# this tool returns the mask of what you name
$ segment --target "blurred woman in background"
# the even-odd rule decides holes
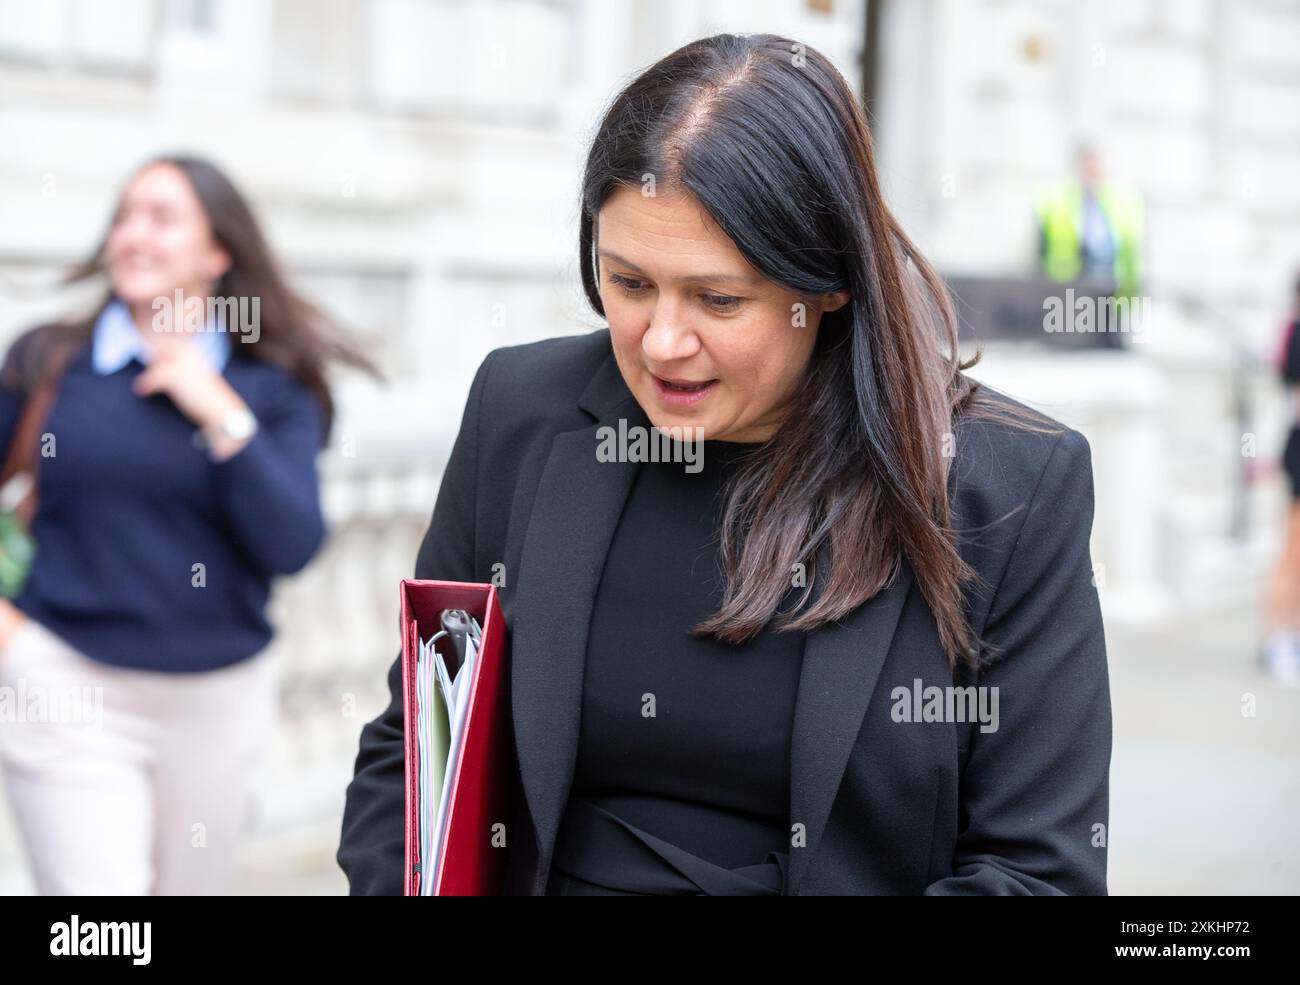
[[[1300,278],[1295,287],[1289,321],[1284,331],[1278,366],[1283,383],[1287,386],[1291,418],[1282,456],[1282,463],[1290,494],[1283,548],[1270,576],[1265,617],[1265,639],[1261,652],[1261,662],[1279,681],[1294,686],[1300,686]]]
[[[13,602],[0,598],[0,682],[19,696],[49,695],[45,711],[0,723],[0,749],[10,798],[40,893],[47,894],[211,894],[225,890],[252,792],[252,775],[273,726],[275,689],[267,648],[273,634],[265,613],[272,577],[298,571],[315,555],[325,536],[315,461],[329,434],[334,410],[324,371],[332,359],[371,369],[321,312],[289,288],[244,198],[218,168],[198,158],[166,157],[149,162],[129,180],[101,245],[67,280],[106,275],[112,289],[92,317],[33,328],[13,342],[0,373],[0,445],[10,473],[35,474],[30,528],[36,556]]]

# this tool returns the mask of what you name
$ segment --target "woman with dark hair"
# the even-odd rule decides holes
[[[506,894],[1105,894],[1111,718],[1103,625],[1089,552],[1093,502],[1089,443],[1079,434],[969,380],[959,359],[952,300],[883,202],[864,116],[845,80],[821,54],[782,37],[719,35],[686,45],[633,79],[608,108],[592,144],[583,181],[579,258],[586,296],[608,329],[491,352],[478,371],[416,566],[416,577],[499,583],[511,641],[512,722],[519,769],[519,809],[506,823]],[[337,856],[354,893],[400,893],[403,862],[402,681],[393,663],[390,708],[363,729]]]
[[[43,894],[212,894],[226,886],[252,790],[252,774],[274,723],[274,671],[267,648],[273,634],[265,612],[272,576],[298,571],[314,556],[325,537],[314,458],[328,439],[333,410],[324,370],[331,358],[369,366],[337,336],[327,318],[288,287],[243,197],[217,167],[192,157],[154,159],[131,176],[100,247],[68,280],[106,275],[111,289],[93,317],[37,327],[14,341],[0,370],[0,447],[6,450],[6,477],[25,478],[29,492],[17,512],[28,517],[36,554],[13,601],[0,600],[0,683],[43,700],[44,710],[0,723],[0,762],[38,889]]]

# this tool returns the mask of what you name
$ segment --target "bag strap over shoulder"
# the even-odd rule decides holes
[[[43,377],[28,394],[15,427],[3,468],[0,472],[0,491],[18,476],[25,473],[29,478],[28,487],[13,508],[25,524],[30,526],[37,507],[37,476],[41,457],[39,449],[46,422],[57,397],[63,375],[72,354],[73,346],[63,342],[55,348]]]

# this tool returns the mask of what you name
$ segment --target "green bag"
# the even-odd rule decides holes
[[[35,543],[17,510],[0,512],[0,595],[13,600],[21,592],[35,557]]]
[[[58,386],[71,351],[67,344],[56,348],[42,382],[30,391],[16,425],[0,477],[0,595],[12,599],[22,592],[35,557],[36,545],[30,533],[30,526],[36,514],[41,440],[46,420],[57,396]]]

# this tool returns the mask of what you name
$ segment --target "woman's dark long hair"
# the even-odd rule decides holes
[[[157,165],[170,165],[180,170],[194,189],[217,243],[230,255],[231,265],[217,283],[213,295],[217,300],[259,298],[260,320],[258,336],[241,337],[236,354],[280,365],[313,392],[324,410],[324,438],[327,442],[334,418],[334,405],[326,375],[328,366],[335,361],[380,376],[376,365],[347,339],[344,331],[333,319],[291,287],[270,248],[246,199],[217,166],[202,158],[187,156],[161,156],[144,163],[135,174]],[[26,390],[47,379],[58,355],[90,341],[97,315],[112,295],[99,305],[95,316],[51,325],[29,334],[7,365],[8,385]],[[69,271],[61,282],[70,284],[106,275],[107,229],[92,254]]]
[[[808,298],[847,289],[850,303],[822,317],[800,407],[750,459],[730,488],[720,533],[725,590],[719,610],[694,630],[737,644],[751,638],[776,617],[800,563],[809,575],[799,604],[779,615],[777,630],[809,630],[842,618],[892,582],[906,555],[935,620],[950,667],[978,664],[980,644],[969,624],[963,586],[980,578],[959,554],[949,514],[948,474],[960,420],[980,416],[1036,431],[1053,431],[1053,421],[1004,404],[963,374],[980,358],[960,362],[955,308],[944,283],[903,231],[882,198],[866,119],[847,83],[824,55],[780,36],[723,34],[689,43],[647,69],[618,94],[603,118],[589,152],[583,182],[579,245],[582,282],[589,304],[604,317],[595,252],[596,216],[616,187],[640,189],[649,174],[659,192],[678,185],[696,199],[761,275]],[[829,572],[816,572],[816,556],[829,546]],[[814,605],[807,605],[819,577],[824,585]]]

